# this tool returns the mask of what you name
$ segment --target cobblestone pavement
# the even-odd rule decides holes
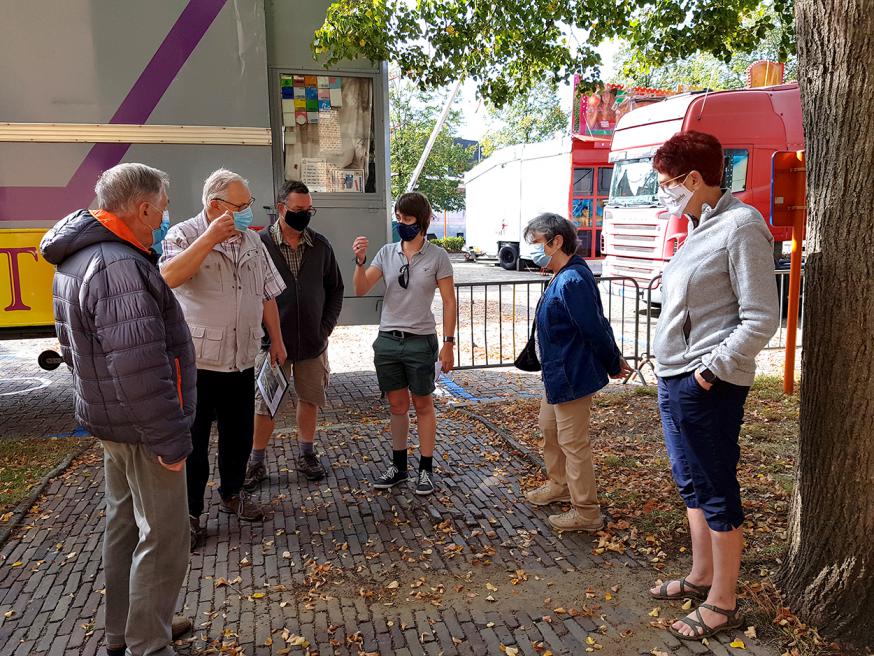
[[[329,407],[321,423],[317,442],[331,473],[321,484],[308,484],[290,469],[296,450],[290,414],[282,417],[268,457],[272,477],[259,494],[274,507],[273,517],[264,524],[245,524],[217,512],[217,494],[208,489],[207,541],[194,556],[178,607],[195,621],[195,634],[175,647],[179,653],[312,654],[477,654],[607,654],[774,653],[745,636],[745,653],[728,647],[731,637],[684,645],[650,624],[681,612],[678,605],[650,602],[643,593],[656,574],[645,565],[614,551],[597,536],[552,533],[546,522],[548,512],[522,503],[522,492],[535,472],[529,462],[476,421],[451,411],[451,404],[539,395],[538,378],[500,370],[457,373],[443,380],[436,465],[438,492],[431,498],[417,498],[409,485],[378,493],[367,482],[383,468],[389,449],[387,413],[379,397],[372,372],[354,372],[333,376]],[[103,524],[100,449],[96,446],[51,484],[23,525],[0,550],[0,654],[102,654],[104,600],[100,550]]]

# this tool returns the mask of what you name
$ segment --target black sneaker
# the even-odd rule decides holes
[[[296,462],[297,470],[302,473],[310,481],[317,481],[325,478],[325,470],[320,462],[317,454],[313,453],[303,453],[298,458]]]
[[[268,475],[265,464],[262,462],[260,463],[253,463],[248,466],[245,476],[244,489],[251,492],[257,489],[261,482],[267,479]]]
[[[424,470],[420,470],[418,474],[417,484],[415,489],[415,493],[422,496],[429,495],[434,492],[434,485],[432,480],[433,474]]]
[[[199,547],[205,533],[205,529],[200,526],[199,519],[189,515],[190,527],[190,551],[193,552]]]
[[[373,487],[377,489],[388,489],[400,483],[407,481],[409,477],[408,472],[398,470],[394,465],[390,465],[386,471],[374,480]]]

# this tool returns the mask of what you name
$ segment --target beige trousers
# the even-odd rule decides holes
[[[595,523],[602,521],[598,500],[591,446],[589,435],[589,427],[592,399],[591,395],[573,401],[557,404],[549,404],[545,397],[542,399],[539,420],[539,426],[544,439],[544,457],[548,478],[553,482],[568,487],[572,503],[585,521]]]

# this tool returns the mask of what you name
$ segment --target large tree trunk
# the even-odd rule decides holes
[[[799,70],[808,166],[808,222],[801,402],[801,427],[797,480],[790,520],[790,550],[779,580],[791,607],[804,620],[823,629],[829,635],[863,645],[874,644],[874,40],[874,6],[870,0],[796,0]]]

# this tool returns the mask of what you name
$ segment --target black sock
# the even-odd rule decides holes
[[[401,472],[406,472],[408,467],[407,462],[407,452],[406,448],[401,450],[393,450],[393,463],[396,468]]]
[[[419,463],[419,470],[429,472],[427,473],[432,473],[432,468],[433,456],[420,456]]]

